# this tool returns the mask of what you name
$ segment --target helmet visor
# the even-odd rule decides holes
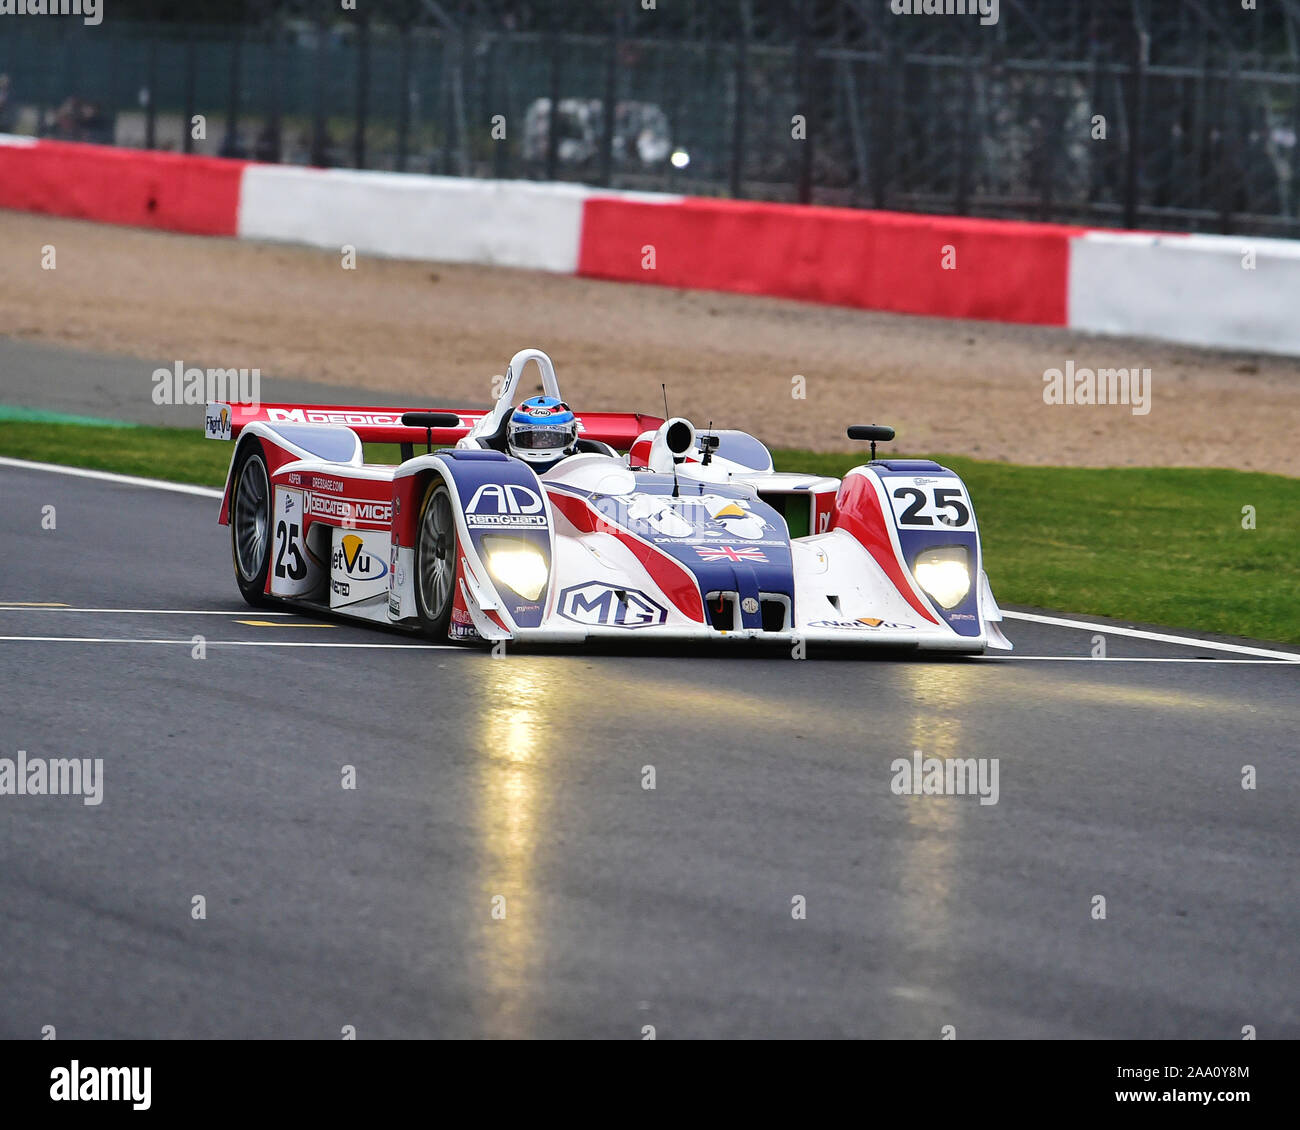
[[[551,427],[543,428],[517,427],[512,429],[510,442],[513,446],[522,450],[544,451],[562,449],[570,445],[575,439],[576,429],[555,428]]]

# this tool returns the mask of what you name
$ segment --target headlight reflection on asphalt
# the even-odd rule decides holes
[[[554,718],[572,707],[562,686],[546,674],[550,667],[517,658],[483,660],[480,772],[473,816],[482,864],[475,898],[482,900],[474,911],[482,914],[481,945],[485,999],[481,1002],[483,1034],[497,1038],[525,1038],[533,1035],[538,1012],[532,997],[541,975],[538,966],[543,947],[539,938],[534,855],[545,833],[548,742],[555,740]]]
[[[964,824],[978,810],[954,797],[921,795],[890,799],[904,806],[906,829],[901,833],[896,858],[899,867],[903,917],[910,933],[935,939],[941,949],[955,933],[951,903],[963,863],[962,845]],[[881,765],[883,789],[889,788],[888,763],[896,757],[909,758],[918,748],[927,757],[982,757],[990,752],[963,748],[963,711],[980,696],[981,670],[956,664],[908,664],[900,668],[903,689],[911,694],[907,747],[892,749]],[[930,991],[941,989],[941,976],[936,972],[923,980]]]

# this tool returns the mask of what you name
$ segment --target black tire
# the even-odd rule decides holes
[[[456,571],[459,553],[454,506],[448,485],[440,476],[434,476],[426,489],[417,524],[413,568],[417,616],[424,632],[440,642],[446,642],[455,598]]]
[[[245,601],[255,607],[263,607],[271,603],[265,593],[272,552],[272,493],[262,445],[257,439],[251,439],[241,446],[232,478],[229,520],[231,535],[232,562],[237,583]]]

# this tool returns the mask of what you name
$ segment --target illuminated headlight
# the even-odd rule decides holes
[[[535,547],[525,542],[514,539],[487,536],[484,540],[488,570],[494,579],[530,601],[538,599],[547,582],[548,570],[545,556]]]
[[[948,546],[924,551],[916,558],[914,572],[917,581],[923,589],[945,609],[952,609],[962,602],[969,592],[971,583],[968,553],[964,546]]]
[[[677,149],[671,154],[670,161],[674,168],[683,169],[690,165],[690,156],[685,150]]]

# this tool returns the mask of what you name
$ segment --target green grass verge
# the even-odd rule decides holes
[[[937,458],[965,478],[978,512],[988,573],[1001,602],[1300,644],[1300,480],[1274,475],[1196,468],[1087,469],[1019,466],[943,456]],[[166,428],[114,428],[0,420],[0,455],[212,486],[223,485],[232,448],[190,431]],[[865,453],[837,455],[777,449],[773,454],[778,468],[839,476],[865,459]],[[396,448],[367,447],[367,457],[378,462],[396,459]],[[1254,506],[1256,530],[1242,529],[1243,510]]]
[[[199,485],[223,487],[232,452],[232,445],[205,439],[199,430],[147,427],[115,428],[63,423],[26,422],[0,420],[0,455],[34,461],[62,464]]]

